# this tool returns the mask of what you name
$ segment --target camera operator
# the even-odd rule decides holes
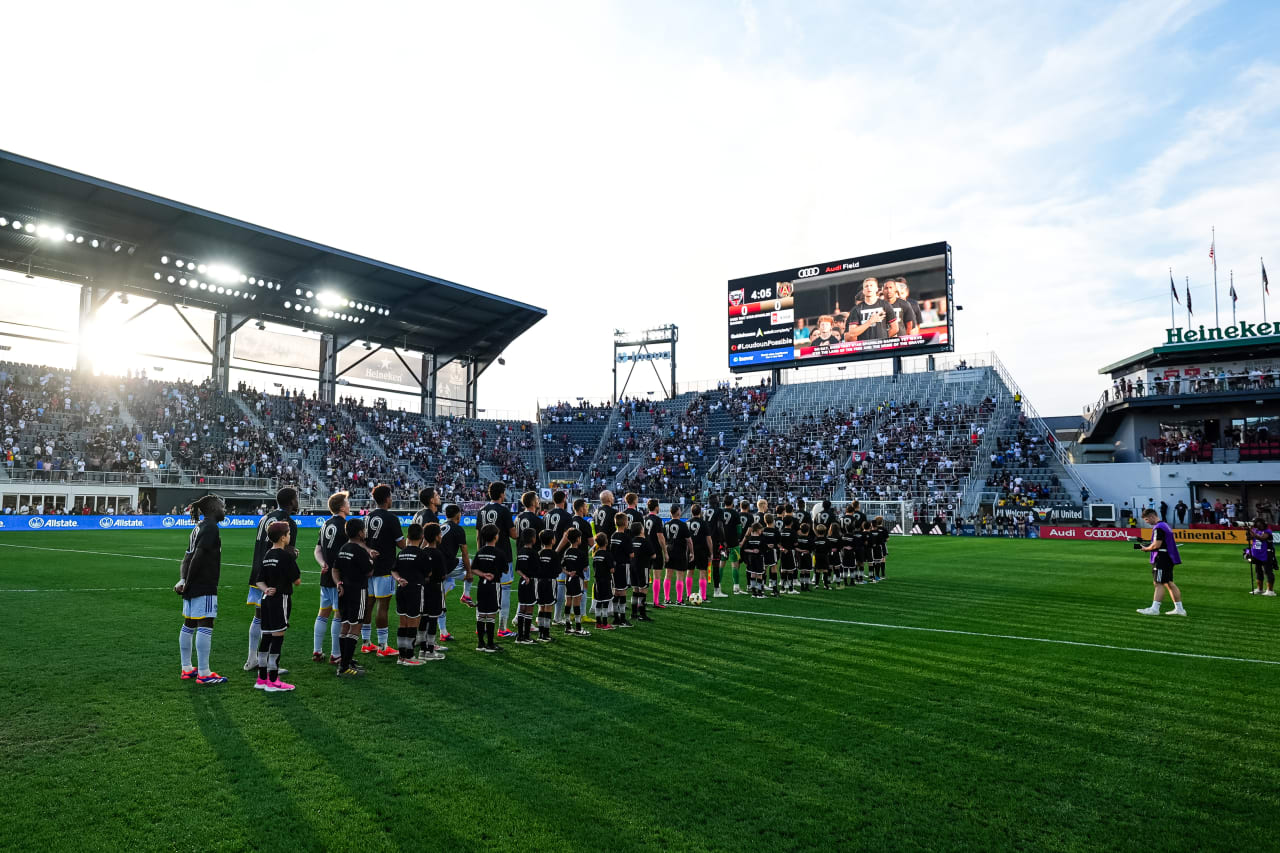
[[[1154,590],[1152,605],[1148,608],[1137,609],[1137,612],[1144,615],[1159,615],[1161,611],[1160,606],[1167,590],[1175,607],[1165,615],[1185,615],[1180,590],[1174,582],[1173,567],[1181,562],[1172,530],[1166,522],[1160,521],[1158,512],[1151,507],[1142,511],[1142,519],[1152,527],[1152,538],[1150,544],[1143,546],[1140,541],[1133,544],[1135,549],[1149,552],[1152,569]]]
[[[1276,565],[1276,556],[1273,535],[1263,517],[1259,516],[1254,519],[1251,526],[1246,531],[1248,546],[1245,550],[1245,557],[1253,566],[1256,586],[1251,589],[1251,594],[1275,597],[1274,584]]]

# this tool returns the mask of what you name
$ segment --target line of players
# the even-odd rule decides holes
[[[406,532],[391,507],[391,488],[381,485],[372,490],[376,509],[364,517],[351,518],[346,492],[335,493],[328,501],[331,517],[322,524],[313,557],[321,568],[321,601],[313,632],[313,660],[323,662],[324,634],[331,633],[329,660],[342,678],[363,674],[355,650],[394,658],[407,667],[444,659],[448,641],[446,595],[462,579],[462,603],[476,608],[477,652],[500,652],[496,638],[514,637],[517,644],[552,643],[552,625],[563,624],[565,636],[590,636],[582,625],[589,605],[598,630],[609,631],[649,620],[649,593],[655,609],[705,601],[709,580],[715,597],[728,597],[720,590],[723,570],[731,567],[734,593],[764,597],[848,584],[874,583],[884,579],[888,532],[881,518],[867,519],[855,500],[840,515],[825,500],[811,514],[801,501],[772,513],[767,502],[710,501],[706,510],[695,503],[686,522],[676,505],[669,520],[661,518],[657,500],[649,500],[644,513],[634,492],[624,496],[625,508],[615,508],[612,492],[603,492],[594,515],[581,497],[569,511],[564,491],[554,493],[552,509],[543,514],[536,493],[522,495],[520,512],[513,517],[505,501],[505,485],[494,482],[489,489],[490,500],[477,515],[479,552],[471,558],[457,505],[444,506],[445,522],[438,523],[441,500],[433,488],[421,491],[421,508]],[[262,517],[256,538],[247,603],[254,606],[245,671],[257,671],[256,687],[272,693],[294,689],[280,678],[279,656],[292,607],[291,588],[299,584],[295,489],[280,490],[276,509]],[[206,666],[215,608],[221,545],[217,525],[226,511],[220,499],[210,494],[192,506],[196,520],[177,591],[184,596],[183,678],[211,684],[226,681]],[[388,644],[391,595],[396,597],[398,624],[396,649]],[[200,652],[200,668],[190,666],[192,645]],[[515,586],[516,614],[511,622],[511,586]],[[747,589],[741,587],[740,569],[745,569]]]

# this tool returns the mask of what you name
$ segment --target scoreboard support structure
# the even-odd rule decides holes
[[[638,362],[649,362],[668,400],[677,395],[676,368],[676,345],[678,341],[678,325],[670,324],[632,334],[616,329],[614,334],[613,399],[615,406],[619,399],[618,376],[618,364],[630,363],[621,391],[623,395]],[[670,360],[670,387],[665,384],[655,362],[659,360]],[[656,346],[660,349],[649,349]]]

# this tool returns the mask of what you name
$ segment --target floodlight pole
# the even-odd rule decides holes
[[[334,404],[336,400],[337,358],[337,348],[334,333],[323,333],[320,338],[320,351],[318,371],[319,388],[318,393],[321,403]]]
[[[78,327],[79,331],[76,358],[76,368],[78,372],[87,373],[92,369],[84,343],[96,315],[97,307],[94,297],[94,289],[88,285],[83,285],[80,291]]]

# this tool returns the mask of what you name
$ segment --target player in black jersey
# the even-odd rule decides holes
[[[617,510],[614,505],[614,494],[608,490],[603,490],[599,496],[600,504],[593,514],[594,528],[597,534],[602,533],[611,538],[616,528],[614,520]]]
[[[296,540],[297,525],[292,515],[299,510],[298,494],[295,488],[286,487],[279,490],[276,495],[277,508],[263,515],[258,524],[248,582],[249,590],[246,603],[255,607],[249,630],[249,648],[244,671],[255,671],[258,667],[257,661],[260,655],[261,623],[259,610],[262,594],[257,584],[257,577],[263,557],[272,546],[267,533],[269,525],[277,521],[284,521],[290,525],[291,536],[287,546],[293,548],[297,557]]]
[[[593,605],[597,629],[602,631],[613,630],[614,626],[609,623],[610,612],[614,609],[613,584],[613,558],[609,548],[609,536],[601,531],[594,538],[594,548],[592,552],[592,570],[594,578],[593,591]]]
[[[514,642],[521,645],[531,645],[536,642],[530,636],[533,619],[533,611],[537,601],[537,541],[538,531],[530,527],[526,527],[520,533],[517,549],[514,581],[517,593],[516,638]]]
[[[632,535],[629,517],[624,513],[616,513],[614,517],[615,529],[610,537],[609,548],[612,557],[613,575],[613,598],[612,621],[616,627],[630,627],[631,623],[626,619],[626,600],[635,568],[633,564],[635,539]],[[643,600],[643,590],[640,594]]]
[[[719,540],[717,544],[718,559],[713,562],[713,587],[712,598],[723,598],[728,596],[722,589],[722,576],[724,567],[730,567],[735,590],[739,590],[739,568],[741,532],[739,525],[739,519],[732,497],[726,497],[722,507],[710,506],[710,511],[718,517],[716,527],[719,532]]]
[[[539,607],[538,623],[539,629],[538,641],[546,643],[553,642],[551,634],[553,607],[555,603],[557,580],[561,573],[561,551],[556,548],[555,534],[550,530],[543,530],[539,535],[540,549],[537,556],[537,603]]]
[[[338,608],[342,626],[340,641],[341,658],[338,667],[337,676],[347,677],[363,674],[363,667],[355,663],[356,646],[360,628],[369,607],[368,598],[368,581],[373,568],[372,559],[366,543],[366,531],[364,519],[352,518],[345,522],[346,543],[340,548],[336,559],[330,570],[338,590]]]
[[[350,509],[347,492],[337,492],[328,499],[329,518],[322,524],[313,556],[321,569],[320,586],[321,599],[318,614],[313,627],[313,661],[324,662],[323,644],[325,632],[331,632],[329,664],[337,664],[340,660],[339,640],[341,629],[341,621],[335,613],[338,605],[337,589],[331,574],[338,552],[346,541],[345,522]]]
[[[495,626],[499,605],[499,589],[502,577],[508,571],[509,551],[506,541],[507,533],[501,531],[497,524],[487,523],[479,528],[478,539],[480,546],[472,565],[472,572],[476,580],[477,652],[497,652],[501,647],[494,642]]]
[[[434,522],[423,525],[423,538],[424,546],[422,552],[423,574],[423,597],[422,616],[416,634],[417,660],[424,663],[443,659],[447,647],[437,643],[437,636],[443,637],[443,631],[440,627],[445,608],[445,594],[443,585],[449,574],[450,563],[440,549],[442,538],[442,527]]]
[[[414,647],[425,603],[425,559],[423,547],[423,526],[416,522],[409,525],[404,546],[400,551],[390,573],[396,584],[395,598],[399,622],[397,634],[398,664],[406,666],[418,666],[423,664],[414,657]]]
[[[697,576],[699,593],[703,601],[707,600],[708,566],[716,549],[715,538],[712,532],[713,524],[703,516],[703,507],[696,503],[691,507],[689,520],[687,524],[689,538],[692,548],[689,594],[693,594],[692,577]],[[712,516],[716,515],[713,507]]]
[[[675,576],[676,592],[674,604],[684,606],[685,586],[692,560],[692,545],[687,524],[680,516],[680,504],[673,504],[670,511],[671,517],[664,526],[664,530],[667,547],[666,571],[667,579],[664,579],[664,597],[668,605],[672,603],[669,596],[671,574]]]
[[[366,538],[373,562],[368,588],[371,604],[366,613],[361,629],[362,653],[375,653],[380,657],[395,657],[399,652],[388,644],[390,605],[396,586],[391,574],[397,555],[397,548],[405,544],[399,516],[390,510],[393,493],[390,485],[378,484],[372,491],[372,498],[376,508],[365,518]],[[376,614],[377,643],[371,643],[371,637]]]
[[[296,557],[296,552],[291,543],[291,531],[288,522],[279,519],[267,526],[266,533],[271,547],[261,558],[257,574],[256,586],[262,593],[260,616],[262,620],[262,633],[257,658],[257,679],[254,687],[269,692],[293,691],[294,685],[280,681],[279,658],[285,633],[288,627],[293,587],[301,583]]]
[[[181,675],[182,680],[194,679],[198,684],[226,683],[227,679],[212,670],[210,662],[212,631],[217,612],[217,593],[220,576],[221,539],[217,524],[226,517],[223,499],[211,494],[201,497],[190,506],[190,515],[195,524],[189,538],[189,545],[180,566],[180,579],[173,590],[183,598],[183,625],[180,633]],[[193,646],[197,660],[197,668],[191,665]]]
[[[739,558],[738,563],[745,563],[745,559],[740,550],[740,543],[754,522],[753,515],[750,502],[744,499],[738,504],[737,521],[739,548]],[[734,579],[734,594],[747,594],[738,584],[738,566],[735,562]]]
[[[817,524],[814,530],[813,546],[814,562],[816,576],[815,585],[821,584],[824,589],[831,589],[831,544],[828,533],[828,529],[825,525]]]
[[[664,609],[670,601],[670,583],[671,571],[666,567],[667,543],[663,522],[658,512],[659,502],[654,498],[647,500],[648,513],[643,516],[642,523],[648,554],[647,573],[652,589],[653,602],[656,609]],[[659,591],[664,585],[666,590],[665,603],[659,602]]]
[[[870,522],[863,520],[861,529],[855,532],[855,539],[856,565],[854,581],[856,585],[865,585],[867,576],[866,572],[869,554],[870,536]]]
[[[809,524],[812,531],[813,519],[811,514],[807,509],[806,501],[802,498],[798,498],[796,502],[795,514],[800,524]]]
[[[782,517],[775,522],[779,534],[780,572],[782,579],[782,589],[785,594],[799,594],[797,587],[797,566],[795,560],[795,548],[800,524],[794,513],[794,508],[790,503],[782,505]]]
[[[890,318],[886,303],[880,298],[879,283],[877,279],[869,277],[863,281],[861,298],[854,306],[849,318],[844,338],[845,342],[883,340],[896,335],[896,322]]]
[[[495,551],[502,561],[501,571],[499,572],[498,603],[497,635],[504,638],[514,636],[514,632],[507,629],[510,613],[510,588],[513,575],[512,566],[511,543],[518,540],[518,533],[509,508],[505,503],[506,488],[505,484],[495,481],[488,486],[489,503],[482,507],[477,517],[477,527],[492,524],[499,528],[500,536],[495,545]]]
[[[765,546],[763,537],[764,527],[763,522],[753,522],[748,529],[741,542],[741,552],[745,560],[749,595],[756,597],[764,597],[765,558],[764,554]]]
[[[583,498],[576,498],[573,505],[573,514],[570,520],[571,529],[577,531],[580,535],[578,549],[580,553],[581,576],[584,599],[583,604],[585,619],[594,621],[594,616],[586,605],[589,588],[589,583],[592,577],[592,562],[590,554],[593,534],[589,503]]]
[[[589,636],[589,632],[582,627],[584,586],[583,576],[587,568],[587,558],[581,532],[575,528],[570,528],[565,535],[565,545],[561,565],[564,582],[561,586],[565,594],[564,610],[566,635]]]
[[[837,517],[832,508],[830,500],[824,499],[817,510],[813,513],[813,521],[815,529],[820,526],[827,528],[826,534],[832,534],[831,526],[837,522]]]
[[[640,617],[646,611],[648,604],[648,593],[652,584],[656,584],[651,569],[654,557],[649,538],[646,534],[642,523],[631,523],[630,530],[632,541],[631,588],[632,596],[631,618],[640,621],[646,621]]]
[[[873,580],[878,582],[885,580],[885,566],[887,555],[887,543],[889,535],[882,516],[876,516],[872,522],[873,562]]]
[[[439,550],[446,569],[446,575],[442,585],[442,595],[441,612],[438,619],[439,638],[441,642],[448,642],[453,639],[447,628],[447,597],[459,578],[464,579],[464,589],[468,588],[471,581],[471,565],[466,533],[461,521],[461,508],[455,504],[448,504],[444,510],[446,519],[441,528],[441,540]],[[471,602],[469,594],[462,598],[463,603]]]
[[[840,560],[836,578],[838,583],[845,586],[853,585],[857,563],[857,544],[858,532],[853,525],[850,514],[841,517],[841,523],[839,527]]]
[[[794,545],[793,558],[800,591],[809,591],[813,585],[813,557],[814,537],[810,522],[801,522],[797,530]]]
[[[757,523],[762,524],[761,538],[763,562],[768,575],[767,583],[772,589],[772,595],[776,597],[780,595],[780,588],[778,568],[779,529],[776,523],[777,519],[770,513],[765,513]]]
[[[555,490],[552,499],[553,507],[546,515],[544,521],[545,528],[553,533],[555,540],[555,546],[558,550],[564,547],[565,536],[570,528],[573,515],[567,508],[567,494],[562,490]],[[565,590],[566,576],[562,575],[556,579],[555,590],[555,608],[553,614],[553,624],[559,625],[564,622]]]
[[[537,536],[545,527],[545,521],[543,515],[539,512],[540,502],[537,493],[533,491],[528,491],[521,495],[520,503],[522,508],[515,519],[517,533],[523,542],[523,534],[527,529],[535,532],[535,541],[534,548],[537,549]],[[503,636],[500,631],[498,636]]]

